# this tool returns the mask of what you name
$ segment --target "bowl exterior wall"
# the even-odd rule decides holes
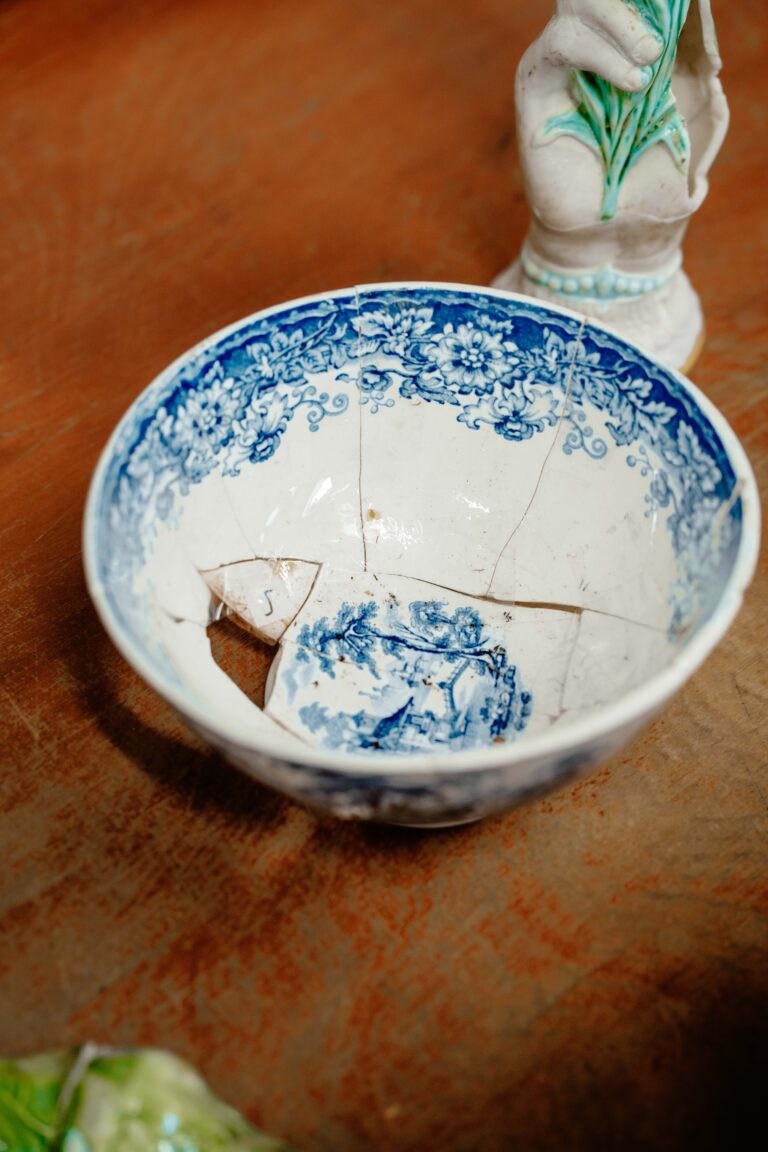
[[[275,758],[228,742],[185,716],[188,725],[227,760],[260,782],[319,812],[343,819],[358,819],[423,829],[462,825],[511,808],[581,776],[619,750],[651,720],[652,713],[614,729],[599,740],[573,746],[565,753],[532,757],[528,760],[460,773],[437,768],[426,773],[400,772],[376,773],[374,762],[370,773],[351,774]]]

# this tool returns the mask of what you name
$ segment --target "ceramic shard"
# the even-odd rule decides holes
[[[340,574],[324,570],[307,602],[285,634],[268,682],[265,711],[309,743],[324,748],[352,752],[434,752],[510,742],[548,726],[557,712],[578,622],[575,614],[527,609],[510,609],[406,577]]]
[[[682,637],[687,636],[707,619],[715,608],[720,583],[733,560],[738,545],[742,512],[741,498],[744,488],[743,480],[734,480],[729,496],[720,502],[711,498],[700,503],[707,506],[692,509],[699,523],[693,523],[694,516],[681,526],[687,537],[687,547],[682,550],[678,562],[677,578],[672,589],[674,612],[672,631]]]
[[[172,619],[160,611],[157,615],[156,632],[181,683],[204,708],[213,723],[223,725],[231,737],[247,743],[256,736],[271,733],[290,740],[261,709],[242,692],[233,681],[215,662],[205,627],[188,621]]]
[[[139,575],[138,590],[147,596],[147,601],[172,618],[187,620],[205,626],[209,622],[216,608],[210,590],[184,545],[174,530],[162,528],[159,534],[149,561]]]
[[[172,523],[188,555],[199,570],[240,561],[252,557],[254,553],[230,500],[227,485],[219,472],[212,472],[191,488],[187,497],[180,502],[177,516]]]
[[[563,414],[569,367],[582,321],[559,315],[543,326],[526,306],[511,309],[508,301],[488,295],[479,307],[461,291],[423,288],[419,292],[370,289],[360,293],[360,387],[362,420],[362,516],[368,567],[458,588],[473,596],[485,594],[495,563],[513,526],[524,516]]]
[[[665,633],[638,624],[585,610],[580,619],[579,628],[563,691],[562,708],[570,712],[602,706],[620,698],[649,679],[671,663],[680,646]]]
[[[528,515],[535,501],[554,451],[562,441],[562,425],[569,412],[570,398],[574,367],[579,351],[581,334],[586,323],[582,320],[574,340],[562,353],[563,400],[559,406],[553,434],[546,447],[546,451],[541,460],[540,466],[526,504],[518,518],[514,521],[493,566],[485,593],[492,596],[498,568],[503,558],[510,549],[512,540]],[[501,598],[494,595],[495,600]]]
[[[235,619],[269,644],[277,644],[309,594],[319,571],[319,565],[300,560],[259,558],[241,563],[224,566],[201,574],[208,587],[231,611]]]
[[[627,371],[624,379],[587,346],[583,335],[572,367],[568,408],[559,427],[556,441],[526,516],[499,559],[489,594],[495,599],[558,601],[620,617],[663,630],[669,626],[673,612],[668,598],[678,569],[672,539],[666,528],[667,513],[655,493],[655,461],[643,442],[645,418],[663,419],[667,411],[652,396],[650,386],[634,381]],[[620,429],[617,420],[625,417],[636,422],[632,428]]]
[[[227,428],[227,442],[222,452],[220,468],[228,498],[249,545],[251,556],[276,558],[287,556],[309,560],[331,558],[339,568],[362,569],[364,561],[359,519],[359,425],[355,321],[357,306],[354,292],[332,300],[321,300],[298,305],[278,326],[258,325],[237,350],[238,390],[242,393],[241,412]]]

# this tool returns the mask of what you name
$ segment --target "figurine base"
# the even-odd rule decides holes
[[[641,347],[661,363],[684,373],[689,372],[700,355],[705,336],[703,319],[699,298],[681,269],[662,287],[645,295],[624,300],[601,301],[595,299],[552,292],[526,276],[518,259],[491,282],[493,287],[524,294],[565,307],[598,321],[629,341]]]
[[[685,363],[679,370],[684,376],[689,376],[698,361],[704,346],[706,339],[706,328],[702,325],[698,338],[688,359]]]

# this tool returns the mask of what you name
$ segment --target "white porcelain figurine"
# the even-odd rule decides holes
[[[728,107],[717,75],[721,65],[709,0],[557,0],[557,14],[519,62],[516,87],[519,150],[533,220],[518,260],[495,280],[495,285],[563,304],[605,323],[673,368],[690,369],[703,343],[704,328],[700,302],[682,267],[681,245],[689,218],[700,206],[707,192],[707,175],[727,131]]]

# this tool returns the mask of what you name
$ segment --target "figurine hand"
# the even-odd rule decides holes
[[[680,113],[681,134],[690,132],[690,141],[675,140],[668,131],[665,148],[656,142],[622,169],[618,189],[606,213],[606,164],[597,143],[588,147],[589,130],[547,134],[553,120],[563,123],[580,105],[574,90],[574,70],[596,75],[623,93],[645,93],[669,57],[662,40],[627,0],[557,0],[557,14],[523,58],[517,72],[517,101],[520,150],[529,199],[534,215],[532,239],[543,257],[548,255],[547,231],[558,233],[557,254],[563,262],[563,233],[579,232],[573,266],[584,264],[585,230],[594,230],[595,263],[629,255],[641,265],[663,262],[679,245],[686,222],[706,194],[706,173],[724,136],[728,113],[716,74],[719,65],[707,0],[693,0],[681,38],[671,87]],[[674,0],[659,0],[659,7],[671,11]]]
[[[557,14],[523,58],[518,70],[518,99],[520,108],[532,94],[539,101],[548,101],[545,115],[562,109],[570,71],[575,68],[598,74],[624,91],[641,91],[651,79],[650,66],[662,52],[663,44],[639,15],[625,0],[557,0]]]

